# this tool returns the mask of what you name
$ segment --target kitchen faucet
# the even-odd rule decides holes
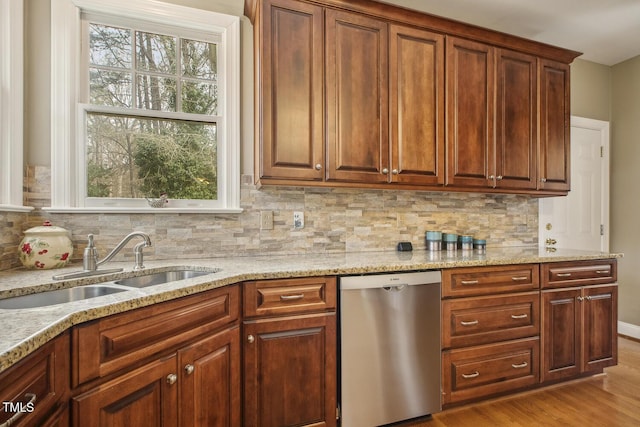
[[[109,261],[132,239],[136,237],[140,237],[144,240],[134,246],[134,251],[135,263],[133,269],[135,271],[144,269],[143,260],[143,248],[152,246],[151,240],[148,234],[138,231],[134,231],[123,238],[110,253],[101,260],[98,260],[98,252],[94,244],[94,234],[88,234],[88,244],[83,253],[83,270],[66,274],[53,276],[53,280],[58,280],[75,278],[91,276],[101,274],[113,273],[122,271],[122,268],[105,270],[98,270],[99,266]]]

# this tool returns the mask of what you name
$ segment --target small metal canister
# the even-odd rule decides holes
[[[443,233],[443,239],[442,237],[444,248],[447,252],[456,252],[457,250],[457,241],[458,237],[457,234],[453,233]]]
[[[469,235],[460,235],[458,239],[458,244],[460,249],[464,251],[471,251],[473,248],[473,237]]]
[[[439,231],[427,231],[425,234],[426,242],[426,246],[428,251],[438,251],[442,250],[442,233]]]
[[[483,255],[486,251],[486,240],[484,239],[473,239],[473,246],[475,251]]]

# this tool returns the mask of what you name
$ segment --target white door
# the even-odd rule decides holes
[[[539,242],[541,246],[560,248],[608,251],[609,239],[609,122],[575,117],[571,117],[571,190],[567,197],[554,197],[541,199],[539,205]]]

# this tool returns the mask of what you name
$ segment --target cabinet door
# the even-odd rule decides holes
[[[262,427],[311,426],[336,426],[336,322],[335,313],[320,314],[283,318],[275,318],[244,322],[244,424],[248,426]]]
[[[539,63],[540,119],[540,130],[539,189],[547,190],[570,191],[570,75],[570,69],[568,65],[552,61],[540,59]]]
[[[177,364],[175,355],[151,363],[97,387],[72,399],[73,421],[74,427],[127,426],[146,427],[169,427],[178,425],[177,413],[178,403]]]
[[[323,29],[322,8],[292,0],[268,0],[262,3],[262,12],[256,50],[260,63],[256,86],[260,92],[256,108],[256,118],[263,121],[256,125],[256,132],[260,134],[257,145],[260,149],[256,161],[259,177],[310,180],[322,180],[324,171],[323,102]]]
[[[595,286],[585,287],[583,291],[583,308],[584,312],[583,319],[584,324],[583,329],[584,333],[583,348],[584,371],[599,371],[605,367],[617,364],[617,284],[608,286]]]
[[[326,10],[326,62],[327,134],[328,163],[327,178],[333,180],[380,183],[388,181],[388,171],[382,171],[389,166],[388,115],[388,31],[386,23],[362,15],[333,10]]]
[[[487,45],[453,37],[447,37],[446,71],[447,75],[446,93],[447,107],[447,185],[482,187],[493,185],[493,181],[489,176],[494,174],[493,170],[494,148],[494,78],[495,74],[494,49]]]
[[[390,25],[390,97],[392,153],[390,167],[392,181],[413,184],[440,185],[444,183],[444,36],[413,28]]]
[[[180,404],[180,426],[185,427],[232,427],[241,425],[241,410],[240,339],[240,330],[238,325],[200,341],[178,352],[178,365],[181,370],[181,378],[180,385],[181,389]]]
[[[536,57],[511,51],[498,49],[496,55],[496,94],[496,127],[495,186],[500,188],[536,189],[537,183],[537,65]]]
[[[541,292],[542,302],[542,319],[543,323],[542,340],[542,346],[543,362],[541,378],[542,382],[575,376],[581,372],[581,336],[580,329],[581,308],[580,304],[581,292],[579,287],[553,291],[545,291]]]

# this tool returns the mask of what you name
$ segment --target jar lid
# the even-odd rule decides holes
[[[447,242],[457,242],[457,234],[451,233],[443,233],[443,240]]]
[[[486,240],[484,239],[474,239],[473,242],[475,244],[486,244]]]
[[[441,240],[442,238],[442,233],[439,231],[427,231],[426,234],[426,239],[429,240]]]
[[[61,234],[68,235],[69,231],[61,227],[53,226],[51,222],[47,220],[43,224],[42,226],[37,226],[29,229],[25,231],[25,234],[36,234],[57,235]]]

